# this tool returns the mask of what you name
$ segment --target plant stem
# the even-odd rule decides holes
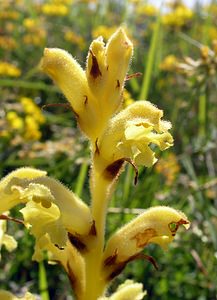
[[[48,300],[50,299],[48,291],[48,286],[46,274],[46,270],[44,266],[44,262],[42,260],[39,264],[39,287],[41,298],[43,300]]]
[[[91,176],[90,181],[91,185],[92,205],[91,207],[93,219],[95,223],[96,232],[96,236],[92,240],[89,246],[90,248],[88,252],[85,256],[86,270],[86,288],[84,297],[81,298],[81,300],[95,300],[102,296],[105,289],[106,284],[105,280],[101,276],[102,260],[104,245],[104,241],[105,225],[107,209],[108,199],[108,193],[109,183],[103,179],[101,175],[97,173],[94,164],[91,171]]]

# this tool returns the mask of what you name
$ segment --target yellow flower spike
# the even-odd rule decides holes
[[[123,284],[119,285],[117,291],[114,293],[109,297],[103,297],[98,300],[142,300],[143,298],[146,294],[147,293],[143,291],[143,287],[142,283],[139,283],[135,282],[132,280],[127,279]]]
[[[106,46],[104,44],[102,38],[95,39],[90,46],[87,60],[86,73],[71,55],[65,51],[60,49],[45,49],[43,58],[41,62],[41,69],[53,79],[62,91],[70,103],[76,115],[79,126],[94,144],[102,133],[107,124],[109,119],[119,108],[122,101],[122,95],[124,82],[133,50],[132,44],[122,29],[118,29],[111,37]]]
[[[104,97],[102,93],[104,88],[105,88],[107,76],[107,65],[106,58],[105,45],[101,36],[92,42],[90,46],[89,51],[87,58],[86,73],[87,78],[89,87],[93,94],[96,98],[100,97]],[[99,101],[103,101],[100,98]]]
[[[97,148],[94,157],[94,162],[99,173],[103,173],[103,175],[109,179],[114,179],[119,171],[119,166],[121,167],[124,161],[128,161],[130,160],[137,165],[144,165],[148,167],[152,166],[157,160],[155,157],[154,151],[149,146],[154,144],[160,148],[160,150],[164,150],[173,145],[173,139],[171,135],[168,131],[171,127],[171,123],[161,120],[163,112],[149,102],[147,101],[140,101],[132,104],[112,118],[104,134],[97,143]],[[108,173],[114,171],[114,175]]]
[[[187,230],[189,227],[189,222],[186,216],[181,212],[169,207],[163,206],[148,208],[145,212],[134,219],[111,236],[107,244],[104,254],[104,271],[107,279],[111,279],[112,274],[119,275],[114,272],[119,270],[122,265],[123,268],[130,261],[137,257],[137,254],[141,252],[145,246],[151,243],[159,244],[163,249],[167,249],[168,244],[173,240],[180,225],[184,225]]]
[[[112,87],[112,81],[113,83],[113,88],[116,87],[117,81],[118,80],[120,84],[120,86],[122,86],[128,70],[129,64],[130,61],[133,54],[133,44],[128,38],[126,34],[123,29],[119,28],[121,29],[118,30],[112,35],[107,44],[106,50],[107,58],[107,62],[109,70],[109,74],[111,85]]]
[[[123,29],[119,29],[112,35],[108,42],[106,46],[105,46],[101,37],[93,41],[90,47],[89,53],[88,55],[86,72],[87,72],[88,83],[93,94],[97,98],[99,102],[99,113],[103,114],[106,122],[110,116],[116,112],[120,105],[122,100],[122,93],[124,82],[125,77],[128,70],[130,60],[132,56],[133,50],[133,46],[131,42],[126,35]]]

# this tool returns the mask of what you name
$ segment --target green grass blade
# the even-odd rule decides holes
[[[159,34],[161,25],[161,12],[160,10],[156,21],[156,22],[154,26],[154,30],[152,36],[150,48],[148,54],[147,61],[147,65],[145,64],[144,76],[143,79],[142,86],[140,94],[139,99],[147,99],[149,92],[150,88],[150,84],[152,76],[152,74],[157,47],[159,38]]]
[[[79,197],[81,196],[85,180],[85,179],[87,175],[88,168],[88,164],[87,162],[83,162],[83,164],[81,165],[77,181],[76,183],[75,192]]]
[[[39,287],[40,295],[42,300],[50,300],[49,294],[48,291],[48,285],[47,281],[46,272],[44,265],[44,262],[42,261],[40,262],[39,263]]]
[[[16,80],[10,79],[0,79],[0,86],[5,87],[13,87],[37,90],[43,90],[47,92],[53,92],[55,93],[59,91],[58,88],[54,87],[55,86],[48,85],[42,82],[32,82],[21,80],[14,79]]]

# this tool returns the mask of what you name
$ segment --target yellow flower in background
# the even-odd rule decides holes
[[[26,97],[21,97],[20,99],[21,107],[19,113],[14,111],[8,111],[6,115],[6,118],[9,125],[9,131],[12,135],[15,134],[19,133],[21,137],[22,137],[26,140],[30,141],[31,140],[38,140],[41,138],[41,134],[40,125],[44,123],[45,122],[45,118],[42,113],[38,106],[34,103],[33,99]]]
[[[45,43],[46,33],[43,29],[39,29],[38,31],[34,31],[34,35],[33,33],[25,34],[22,39],[24,43],[24,44],[29,45],[40,46],[44,44]]]
[[[123,106],[124,108],[128,106],[134,102],[134,99],[133,99],[131,94],[130,93],[127,89],[124,89],[123,94]]]
[[[154,5],[148,4],[141,4],[136,7],[136,13],[139,15],[152,16],[156,16],[158,12],[158,10]]]
[[[208,32],[210,39],[214,40],[217,39],[217,28],[213,26],[211,26],[208,28]]]
[[[25,18],[23,21],[23,26],[26,28],[30,30],[35,28],[38,24],[38,20],[37,19],[29,18]]]
[[[53,16],[64,16],[68,14],[69,10],[67,6],[63,4],[43,4],[41,8],[43,14]]]
[[[0,48],[5,49],[3,50],[16,49],[18,45],[17,44],[17,43],[15,39],[9,36],[0,36]]]
[[[85,41],[81,36],[70,30],[67,30],[64,34],[64,38],[65,40],[77,45],[82,49],[85,47]]]
[[[31,115],[39,124],[43,124],[45,122],[45,118],[43,114],[42,113],[41,109],[34,103],[33,99],[26,97],[22,97],[21,96],[20,101],[23,107],[24,112],[27,114]]]
[[[193,17],[193,11],[188,7],[184,5],[178,5],[174,10],[162,16],[162,23],[165,25],[170,26],[181,27],[191,20]]]
[[[26,115],[24,119],[25,128],[24,129],[24,138],[27,140],[39,140],[41,137],[40,124],[42,124],[46,121],[41,111],[31,98],[26,97],[22,97],[21,96],[20,101],[23,107],[23,109]]]
[[[166,180],[166,185],[171,186],[174,182],[176,178],[176,177],[180,170],[180,166],[177,159],[176,155],[172,153],[171,153],[165,158],[160,158],[156,165],[155,166],[156,171],[164,176]]]
[[[20,15],[19,12],[15,11],[13,11],[1,10],[0,13],[0,19],[7,20],[11,19],[12,20],[16,20],[18,19]]]
[[[24,120],[25,125],[24,138],[27,140],[39,140],[41,137],[41,133],[38,122],[36,120],[33,116],[26,116]]]
[[[117,27],[115,26],[111,27],[111,26],[100,25],[95,28],[94,28],[92,32],[92,36],[93,38],[97,38],[97,37],[101,36],[106,40],[108,40],[113,33],[117,30]]]
[[[160,66],[159,66],[161,70],[166,71],[175,71],[178,61],[177,57],[174,55],[169,55],[167,56],[166,56],[160,64]]]
[[[21,71],[18,67],[13,64],[7,62],[1,61],[0,62],[0,76],[17,77],[19,77],[21,75]]]
[[[12,111],[11,111],[6,114],[6,118],[8,122],[10,127],[11,127],[11,129],[15,130],[19,130],[19,131],[23,130],[24,126],[24,124],[23,120],[16,112]]]
[[[73,0],[51,0],[49,1],[53,4],[64,4],[69,5],[73,3],[75,1]]]

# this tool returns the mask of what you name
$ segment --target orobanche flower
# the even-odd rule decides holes
[[[108,241],[104,254],[105,276],[108,280],[118,275],[128,262],[143,256],[139,255],[144,247],[151,243],[159,244],[163,249],[167,249],[169,243],[173,240],[180,225],[184,225],[188,230],[189,222],[183,213],[168,207],[160,206],[150,208],[117,231]],[[156,263],[152,261],[154,265]]]
[[[106,45],[100,37],[93,41],[90,46],[85,71],[70,54],[60,49],[45,49],[44,56],[41,62],[41,67],[58,85],[68,100],[80,127],[89,139],[92,163],[90,175],[90,206],[86,205],[80,198],[58,181],[48,176],[46,172],[28,167],[15,170],[0,181],[0,219],[19,221],[7,216],[6,212],[18,204],[22,206],[20,210],[23,217],[19,222],[28,228],[30,232],[35,238],[34,260],[39,261],[43,259],[45,250],[49,261],[61,264],[67,273],[77,299],[82,300],[108,299],[115,300],[121,299],[138,300],[144,296],[141,284],[128,281],[123,285],[109,298],[105,297],[106,289],[111,281],[120,274],[128,263],[135,259],[147,259],[156,266],[154,259],[142,252],[145,247],[151,243],[159,244],[164,250],[173,239],[180,225],[189,226],[189,222],[186,216],[181,212],[168,207],[161,206],[150,208],[117,231],[105,243],[105,229],[107,209],[118,176],[124,169],[125,162],[129,162],[135,169],[137,178],[138,173],[137,166],[151,167],[157,160],[154,151],[157,146],[162,151],[173,145],[173,139],[169,131],[171,124],[163,119],[163,111],[147,101],[136,101],[122,110],[123,91],[129,64],[133,51],[133,46],[123,29],[119,29],[111,37]]]
[[[101,37],[93,41],[89,49],[86,70],[83,70],[74,58],[66,51],[59,49],[45,49],[43,58],[41,62],[41,69],[53,79],[63,92],[70,103],[75,114],[80,127],[87,136],[88,136],[94,143],[103,131],[109,119],[118,109],[122,101],[122,95],[124,82],[133,50],[132,44],[122,29],[119,29],[109,40],[106,46]]]
[[[163,112],[149,102],[147,101],[138,101],[128,106],[128,107],[117,114],[111,119],[107,128],[103,134],[99,139],[97,144],[97,148],[95,152],[94,158],[97,170],[108,179],[113,179],[123,163],[130,160],[137,165],[143,165],[150,168],[157,160],[153,151],[150,146],[153,145],[159,146],[160,150],[164,150],[170,147],[173,143],[173,139],[171,135],[168,131],[171,127],[170,123],[166,121],[162,121]]]

